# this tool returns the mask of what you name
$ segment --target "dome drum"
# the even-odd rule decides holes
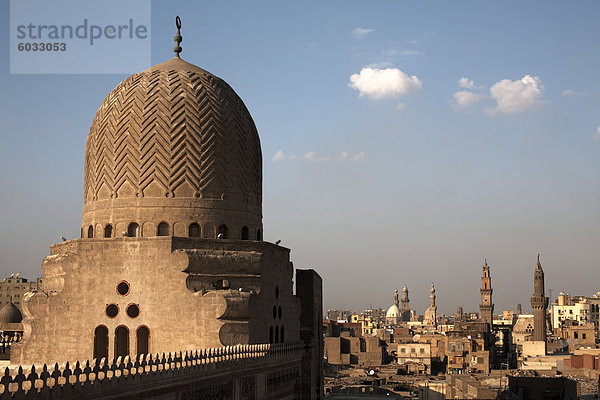
[[[153,237],[160,236],[191,237],[211,239],[219,238],[237,240],[262,240],[262,228],[250,225],[228,224],[224,223],[216,226],[211,222],[204,223],[200,220],[190,220],[184,221],[180,220],[173,222],[163,219],[158,220],[141,222],[138,220],[133,220],[125,222],[111,222],[104,224],[91,224],[82,226],[82,238],[93,238],[97,239],[129,236],[136,237]],[[137,224],[138,229],[134,235],[130,231],[130,224]],[[158,226],[165,223],[167,228],[166,234],[161,233]],[[218,237],[222,230],[224,226],[227,232],[222,237]],[[244,237],[243,228],[247,229],[247,237]],[[109,234],[107,234],[106,227],[110,227]],[[90,227],[92,227],[92,233],[89,235]]]
[[[90,225],[94,230],[93,237],[100,238],[104,237],[104,229],[107,225],[111,225],[112,231],[107,237],[122,237],[122,232],[126,232],[129,224],[133,222],[138,224],[142,228],[139,236],[148,237],[157,236],[157,226],[164,221],[169,227],[169,236],[178,236],[182,237],[195,236],[189,234],[189,226],[194,223],[198,224],[201,232],[199,237],[210,238],[216,238],[218,234],[218,227],[222,225],[226,226],[229,232],[228,239],[240,239],[242,227],[247,227],[249,232],[249,239],[255,239],[257,230],[262,230],[262,217],[259,210],[231,210],[224,206],[221,201],[198,201],[182,199],[170,199],[168,207],[159,199],[139,199],[128,201],[121,199],[124,201],[112,201],[112,207],[100,207],[96,211],[94,202],[85,206],[82,224],[82,231],[86,236]]]

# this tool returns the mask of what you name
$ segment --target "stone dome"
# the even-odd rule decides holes
[[[84,204],[82,224],[82,237],[119,237],[124,232],[129,236],[195,236],[213,238],[221,234],[221,238],[262,240],[262,158],[259,136],[251,116],[241,99],[225,81],[202,69],[176,57],[171,60],[128,77],[109,93],[98,110],[89,131],[85,153]]]
[[[21,323],[22,319],[23,319],[22,314],[18,308],[11,302],[0,309],[0,325],[8,324],[13,323]]]
[[[400,316],[400,311],[397,305],[393,304],[387,311],[386,316],[386,318],[396,318]]]

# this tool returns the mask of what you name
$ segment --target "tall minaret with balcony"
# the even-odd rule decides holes
[[[531,304],[534,316],[534,331],[533,340],[538,341],[546,341],[546,312],[549,300],[545,295],[544,280],[544,273],[541,266],[539,254],[534,274],[534,292],[531,298]]]
[[[424,325],[436,327],[437,325],[437,308],[435,303],[436,301],[435,288],[433,282],[430,291],[430,305],[426,311],[424,317]]]
[[[405,284],[402,290],[401,305],[401,311],[402,321],[410,321],[411,317],[410,307],[409,302],[409,295],[407,286]]]
[[[479,307],[481,314],[481,320],[488,323],[491,330],[493,321],[493,315],[494,305],[492,302],[492,294],[493,290],[491,284],[490,268],[489,267],[486,259],[482,267],[481,290],[480,288],[481,299],[481,303]]]

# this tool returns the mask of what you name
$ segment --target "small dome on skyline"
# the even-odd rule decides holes
[[[387,311],[386,316],[386,318],[396,318],[400,316],[400,310],[397,305],[393,304]]]
[[[0,325],[8,324],[13,323],[21,323],[23,318],[21,311],[11,302],[10,302],[0,309]]]

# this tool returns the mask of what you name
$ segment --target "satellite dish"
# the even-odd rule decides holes
[[[415,342],[419,342],[420,339],[420,335],[419,334],[415,334],[412,339],[414,343]]]

